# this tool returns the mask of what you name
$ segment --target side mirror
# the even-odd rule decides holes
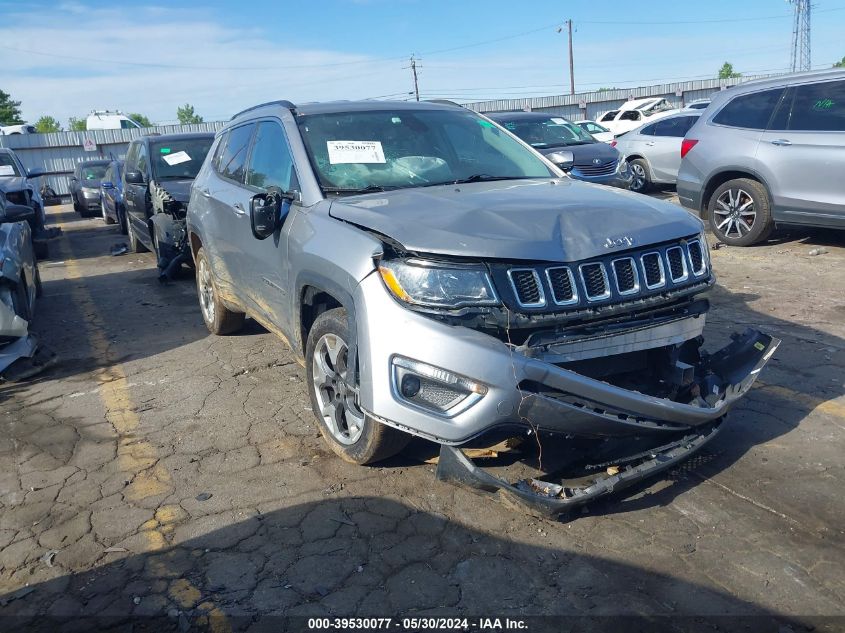
[[[144,178],[142,173],[138,171],[127,171],[125,174],[125,182],[132,184],[144,184]]]
[[[265,193],[257,194],[250,200],[250,216],[252,232],[257,239],[262,240],[273,235],[278,228],[282,226],[294,195],[282,192],[276,187]]]
[[[27,178],[37,178],[45,175],[45,171],[41,168],[36,167],[28,170],[27,173]]]
[[[101,182],[101,187],[104,189],[110,189],[114,188],[114,184],[112,182],[108,181],[103,181],[105,182]]]
[[[547,159],[555,164],[564,171],[568,171],[571,170],[574,164],[574,155],[572,151],[558,151],[546,155]]]
[[[35,210],[30,206],[11,204],[7,204],[0,216],[0,222],[17,222],[24,221],[31,222],[35,220]]]

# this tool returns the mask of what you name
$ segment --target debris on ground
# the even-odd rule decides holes
[[[19,382],[30,378],[46,370],[57,362],[57,357],[54,351],[38,343],[36,336],[31,334],[8,345],[0,350],[0,375],[6,382]]]
[[[718,250],[726,246],[727,245],[721,242],[714,242],[712,246],[711,247],[712,250]]]
[[[212,493],[204,492],[199,494],[194,498],[198,501],[203,502],[201,501],[206,501],[212,497]]]
[[[52,568],[54,566],[53,563],[55,556],[60,552],[54,549],[46,552],[39,560],[47,565],[47,566]]]
[[[129,252],[129,246],[125,243],[118,243],[113,245],[110,249],[110,255],[115,256],[123,255]]]
[[[815,256],[825,254],[829,253],[828,249],[827,249],[823,247],[818,247],[820,248],[815,248],[810,250],[808,253],[809,256]]]

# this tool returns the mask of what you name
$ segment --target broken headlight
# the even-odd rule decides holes
[[[489,275],[484,267],[477,265],[466,265],[444,264],[417,259],[383,260],[379,266],[379,271],[386,286],[395,297],[407,303],[424,306],[451,308],[457,308],[467,306],[494,305],[499,303]]]

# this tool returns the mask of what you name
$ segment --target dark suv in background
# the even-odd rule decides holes
[[[804,73],[745,83],[715,94],[710,105],[687,134],[681,146],[682,161],[678,175],[677,190],[681,203],[705,215],[717,239],[731,245],[744,246],[765,240],[778,223],[845,229],[845,69]]]
[[[101,202],[100,195],[101,183],[110,164],[111,160],[89,160],[77,164],[70,178],[70,191],[74,210],[82,215],[86,215],[101,211]]]
[[[574,178],[596,184],[608,185],[628,189],[632,181],[632,173],[627,163],[616,149],[608,144],[599,141],[581,127],[560,116],[529,112],[512,112],[486,115],[491,119],[530,145]]]
[[[177,210],[174,206],[182,207],[181,219],[184,223],[184,212],[190,196],[190,187],[200,168],[214,139],[214,133],[194,133],[189,134],[155,135],[141,137],[132,141],[129,147],[123,170],[123,203],[131,251],[136,252],[151,250],[159,254],[157,243],[163,239],[168,244],[174,243],[179,237],[170,233],[180,229],[165,218],[157,218],[161,224],[157,232],[153,218],[157,211]]]

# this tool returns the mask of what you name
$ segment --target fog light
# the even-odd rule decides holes
[[[403,376],[401,383],[401,392],[404,397],[408,398],[412,398],[418,394],[421,386],[419,378],[416,376],[408,374],[408,375]]]
[[[396,356],[392,359],[395,390],[400,398],[412,404],[441,414],[454,415],[472,405],[487,393],[487,386],[440,368],[403,357]]]

